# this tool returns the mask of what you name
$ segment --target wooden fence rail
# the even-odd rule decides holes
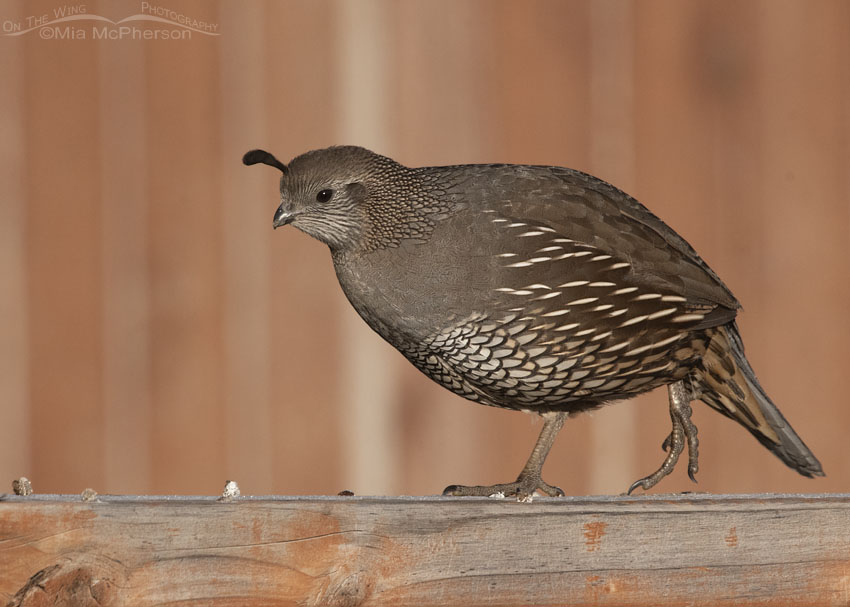
[[[0,496],[0,601],[15,606],[54,605],[111,606],[196,605],[468,606],[581,605],[663,606],[672,605],[850,605],[850,495],[721,495],[687,494],[632,497],[540,498],[531,503],[472,498],[273,497],[241,498],[226,502],[204,497],[101,497],[87,502],[76,496]]]

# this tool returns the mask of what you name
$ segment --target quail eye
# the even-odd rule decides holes
[[[317,202],[323,203],[327,202],[333,197],[334,191],[331,189],[323,189],[317,193],[316,198]]]

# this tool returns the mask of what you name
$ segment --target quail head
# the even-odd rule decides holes
[[[308,152],[285,164],[261,149],[244,155],[244,164],[264,163],[280,170],[280,204],[274,215],[274,228],[290,224],[329,246],[338,280],[349,301],[367,324],[428,377],[460,396],[480,404],[539,413],[544,419],[542,432],[516,482],[489,486],[449,486],[444,493],[455,495],[564,495],[541,478],[542,465],[567,416],[667,385],[672,428],[662,446],[668,452],[659,469],[629,487],[649,489],[672,470],[684,448],[688,449],[688,473],[693,479],[698,467],[697,429],[691,419],[691,401],[698,399],[740,424],[786,464],[807,477],[823,475],[821,465],[764,392],[746,358],[735,320],[740,305],[727,287],[684,239],[632,197],[598,178],[568,168],[501,164],[410,168],[360,147],[344,146]]]

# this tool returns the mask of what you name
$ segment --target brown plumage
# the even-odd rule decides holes
[[[631,486],[649,489],[671,470],[687,445],[691,478],[696,473],[698,443],[689,402],[698,398],[745,427],[784,462],[805,476],[822,475],[820,464],[762,390],[746,358],[734,319],[740,306],[734,296],[689,244],[636,200],[602,180],[574,170],[545,166],[490,165],[408,168],[360,147],[338,147],[306,153],[285,165],[266,152],[257,149],[244,155],[245,164],[266,163],[281,170],[281,202],[274,217],[274,227],[290,224],[329,245],[339,281],[350,302],[368,324],[430,378],[467,399],[486,405],[539,412],[545,427],[517,482],[483,487],[450,486],[445,492],[457,495],[530,494],[536,490],[555,496],[563,493],[540,479],[542,464],[567,415],[668,385],[672,430],[664,444],[669,453],[659,470]]]

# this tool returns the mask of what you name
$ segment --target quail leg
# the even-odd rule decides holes
[[[661,466],[654,473],[635,482],[629,488],[627,493],[631,494],[637,487],[647,490],[654,486],[665,476],[672,472],[686,444],[688,448],[688,476],[696,483],[695,475],[698,470],[698,430],[691,420],[692,409],[690,405],[691,397],[682,380],[668,386],[670,415],[672,422],[672,431],[664,441],[661,449],[670,450]]]
[[[485,486],[474,486],[452,485],[443,490],[443,495],[460,496],[490,496],[495,495],[514,496],[519,500],[524,500],[538,491],[548,496],[554,497],[563,496],[564,492],[560,488],[548,484],[542,480],[541,475],[543,465],[558,433],[566,420],[567,412],[548,412],[540,415],[544,420],[544,424],[533,450],[523,469],[515,482]]]

